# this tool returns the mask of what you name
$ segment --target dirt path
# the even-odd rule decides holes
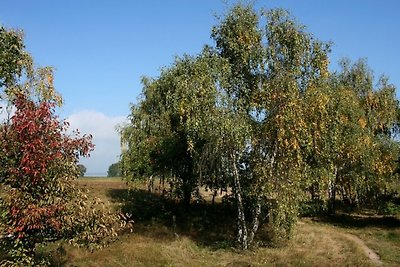
[[[379,265],[379,266],[384,264],[383,263],[380,259],[379,255],[377,254],[371,249],[367,246],[363,240],[353,234],[345,233],[344,236],[350,240],[354,242],[361,247],[364,252],[374,264]]]

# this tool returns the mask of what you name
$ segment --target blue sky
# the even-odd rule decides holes
[[[184,53],[193,54],[199,52],[204,44],[212,44],[210,37],[211,26],[218,24],[214,14],[222,15],[227,7],[222,0],[165,0],[127,1],[83,0],[53,1],[47,0],[31,1],[0,0],[0,23],[7,27],[24,29],[26,48],[33,56],[37,66],[53,66],[55,70],[55,85],[64,98],[65,104],[60,111],[61,116],[69,119],[73,128],[78,128],[84,133],[93,133],[96,146],[91,158],[82,160],[88,169],[88,173],[106,173],[109,165],[118,160],[119,150],[119,140],[114,126],[122,122],[129,113],[129,103],[135,102],[141,91],[140,76],[157,76],[161,67],[170,65],[175,57]],[[400,41],[400,17],[398,13],[400,9],[400,1],[394,0],[373,1],[369,0],[326,1],[320,0],[296,1],[259,0],[255,2],[257,7],[275,8],[280,7],[287,9],[320,40],[333,42],[331,57],[331,69],[335,69],[340,58],[347,57],[351,59],[366,58],[377,76],[385,73],[396,87],[400,87],[400,54],[398,48]]]

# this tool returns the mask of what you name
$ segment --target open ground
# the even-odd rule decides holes
[[[132,232],[122,233],[117,240],[104,249],[92,252],[84,249],[72,247],[66,244],[59,243],[43,248],[42,252],[51,255],[54,266],[379,266],[400,266],[400,214],[393,216],[381,216],[370,214],[352,214],[342,213],[334,217],[301,218],[296,227],[294,237],[286,247],[267,247],[261,241],[269,237],[261,234],[257,247],[245,252],[236,250],[228,240],[233,240],[235,232],[227,225],[234,223],[235,211],[218,207],[223,203],[217,202],[213,206],[207,201],[203,203],[193,203],[189,214],[183,211],[178,203],[163,198],[158,194],[148,193],[139,183],[136,191],[129,191],[125,183],[119,178],[84,178],[79,182],[82,187],[87,188],[93,197],[98,197],[124,212],[131,212],[135,222]]]

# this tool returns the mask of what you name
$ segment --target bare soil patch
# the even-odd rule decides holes
[[[346,232],[345,237],[354,242],[359,246],[361,247],[365,254],[374,264],[379,265],[383,265],[383,263],[380,259],[379,255],[367,246],[364,241],[355,235],[347,233]]]

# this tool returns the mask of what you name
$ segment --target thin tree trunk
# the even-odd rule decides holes
[[[242,250],[248,249],[248,233],[245,218],[241,189],[240,183],[239,174],[236,164],[236,156],[233,151],[232,153],[231,151],[231,156],[233,171],[236,200],[237,200],[238,216],[238,238],[237,236],[241,249],[244,249]]]
[[[190,185],[189,186],[189,181],[185,181],[183,187],[183,203],[185,208],[188,209],[190,208],[190,204],[191,198],[192,189]]]
[[[148,192],[152,193],[154,190],[154,180],[152,174],[148,179],[147,183],[148,191]]]
[[[257,197],[256,204],[253,217],[252,225],[247,244],[248,244],[249,247],[252,243],[254,239],[255,235],[258,230],[260,221],[259,218],[262,209],[261,198],[260,194],[261,195],[265,188],[265,184],[261,187],[261,191]],[[270,174],[271,178],[273,174],[272,170],[274,166],[276,156],[277,152],[277,146],[275,145],[273,152],[269,159],[270,170]]]
[[[329,214],[335,214],[335,210],[336,194],[336,184],[338,172],[338,168],[336,166],[334,169],[334,177],[333,181],[329,181],[329,187],[328,185],[329,195],[329,203],[328,210]]]
[[[166,191],[165,188],[165,176],[163,173],[161,177],[162,181],[162,196],[165,196]]]
[[[215,197],[216,197],[218,193],[219,192],[215,189],[212,196],[212,206],[214,206],[215,202]]]
[[[162,188],[161,190],[162,186],[162,176],[159,177],[158,190],[158,191],[161,196]]]
[[[248,245],[250,246],[254,239],[254,237],[258,229],[259,225],[259,217],[261,213],[261,199],[258,197],[257,199],[256,206],[255,210],[254,215],[252,226],[248,240]]]

